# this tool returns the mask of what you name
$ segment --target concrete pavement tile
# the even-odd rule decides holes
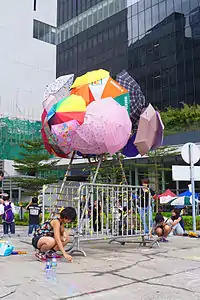
[[[92,295],[88,295],[81,297],[76,298],[76,300],[108,300],[112,299],[119,300],[125,299],[138,300],[186,300],[190,299],[195,300],[200,300],[199,296],[189,292],[181,291],[163,287],[162,290],[160,287],[152,286],[148,285],[148,286],[141,284],[134,284],[129,286],[128,286],[114,290],[100,293],[98,294]]]

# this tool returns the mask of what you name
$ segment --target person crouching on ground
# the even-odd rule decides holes
[[[68,223],[74,222],[76,218],[76,213],[75,209],[71,207],[67,207],[62,210],[59,217],[55,217],[46,222],[42,225],[40,229],[38,229],[35,235],[32,240],[32,244],[34,248],[40,250],[36,253],[36,257],[40,260],[44,260],[49,257],[52,257],[54,252],[61,251],[65,259],[71,262],[72,261],[72,257],[66,253],[64,247],[69,241],[69,237],[64,228],[65,224]]]
[[[171,231],[171,227],[165,223],[164,217],[159,213],[158,213],[155,218],[155,220],[153,224],[153,226],[150,235],[151,237],[153,232],[154,233],[159,237],[161,237],[161,241],[164,242],[168,242],[167,237]]]

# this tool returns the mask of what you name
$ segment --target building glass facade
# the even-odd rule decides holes
[[[90,70],[101,68],[108,69],[113,77],[125,68],[139,83],[149,102],[160,109],[170,106],[177,107],[181,106],[185,103],[191,104],[200,102],[200,0],[75,0],[58,0],[57,54],[57,76],[72,73],[80,75]]]

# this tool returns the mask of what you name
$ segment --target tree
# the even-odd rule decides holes
[[[185,131],[194,130],[200,129],[200,105],[192,105],[190,106],[186,104],[181,108],[174,108],[170,107],[166,109],[167,110],[161,112],[161,117],[165,126],[165,135],[172,134]]]
[[[59,160],[50,160],[51,156],[45,151],[42,140],[34,140],[28,141],[23,142],[20,146],[21,150],[19,154],[20,154],[20,158],[14,160],[14,168],[23,176],[16,178],[16,182],[22,189],[26,195],[38,195],[43,185],[53,183],[56,181],[56,176],[53,175],[53,169]]]

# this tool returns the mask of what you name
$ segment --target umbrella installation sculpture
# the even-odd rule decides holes
[[[48,152],[59,157],[72,157],[63,184],[65,181],[76,152],[80,152],[87,155],[91,154],[96,155],[101,155],[97,169],[93,180],[95,181],[100,164],[102,159],[102,155],[106,153],[114,154],[122,150],[122,153],[128,156],[134,156],[139,153],[142,155],[146,154],[150,149],[158,147],[162,143],[163,133],[163,125],[158,112],[156,112],[150,104],[148,106],[139,86],[133,78],[128,73],[124,71],[117,76],[117,81],[111,78],[109,72],[104,70],[91,71],[76,79],[73,84],[74,74],[62,76],[45,88],[43,106],[44,110],[42,116],[42,137],[44,141],[44,145]],[[132,129],[136,132],[132,136]]]
[[[128,140],[131,135],[131,129],[132,125],[129,117],[130,109],[130,103],[129,92],[123,87],[111,78],[109,72],[102,70],[97,70],[86,74],[77,78],[73,85],[73,75],[67,75],[57,80],[46,88],[43,105],[44,110],[42,116],[42,135],[45,147],[48,152],[59,157],[71,156],[70,166],[77,150],[83,154],[91,154],[102,155],[105,153],[113,154],[119,151],[126,145]],[[95,179],[100,165],[98,165],[94,178]],[[65,177],[65,182],[70,169],[69,167]],[[102,156],[98,163],[100,164]],[[62,193],[62,188],[60,194]]]

